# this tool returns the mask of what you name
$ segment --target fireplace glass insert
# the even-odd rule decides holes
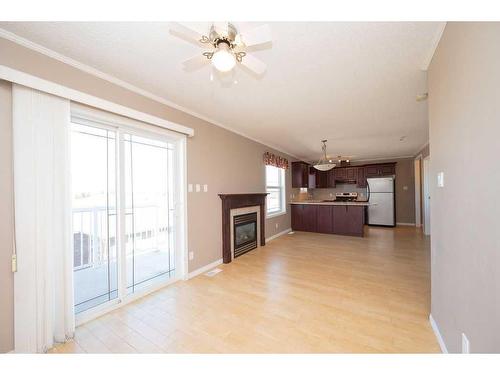
[[[234,256],[235,258],[257,247],[257,213],[251,213],[249,214],[239,215],[234,217]]]

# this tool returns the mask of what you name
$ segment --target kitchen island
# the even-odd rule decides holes
[[[299,201],[297,202],[291,202],[292,230],[343,235],[356,236],[362,237],[364,234],[365,212],[365,207],[369,206],[369,202],[361,202],[357,201],[353,202],[323,201]]]

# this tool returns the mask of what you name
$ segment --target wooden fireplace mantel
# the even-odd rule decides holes
[[[222,201],[222,236],[223,248],[222,250],[224,263],[231,263],[231,241],[230,237],[231,229],[230,211],[233,209],[255,206],[260,206],[260,246],[265,246],[265,204],[267,193],[240,193],[236,194],[218,194]]]

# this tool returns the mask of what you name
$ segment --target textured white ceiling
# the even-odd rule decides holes
[[[426,91],[426,73],[421,70],[433,49],[442,24],[430,22],[372,23],[270,23],[273,36],[272,48],[252,52],[268,65],[267,73],[260,79],[255,79],[240,68],[235,71],[236,86],[224,87],[217,80],[210,82],[210,67],[189,73],[182,71],[181,62],[201,51],[199,47],[172,36],[168,31],[168,23],[119,23],[113,22],[91,23],[57,22],[0,22],[0,27],[47,48],[78,61],[209,118],[226,127],[305,159],[317,159],[320,155],[320,140],[328,139],[328,153],[332,155],[352,155],[356,160],[413,155],[428,139],[427,102],[416,102],[415,96]],[[258,23],[234,23],[242,30],[259,25]],[[198,24],[194,27],[208,28],[209,24]]]

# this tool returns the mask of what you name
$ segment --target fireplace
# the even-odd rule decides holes
[[[233,231],[234,243],[234,258],[235,258],[253,249],[257,248],[257,212],[239,215],[233,217],[233,223],[234,227]]]
[[[219,194],[222,201],[222,254],[224,263],[229,263],[236,257],[261,246],[265,246],[265,200],[268,193],[242,193],[240,194]]]

